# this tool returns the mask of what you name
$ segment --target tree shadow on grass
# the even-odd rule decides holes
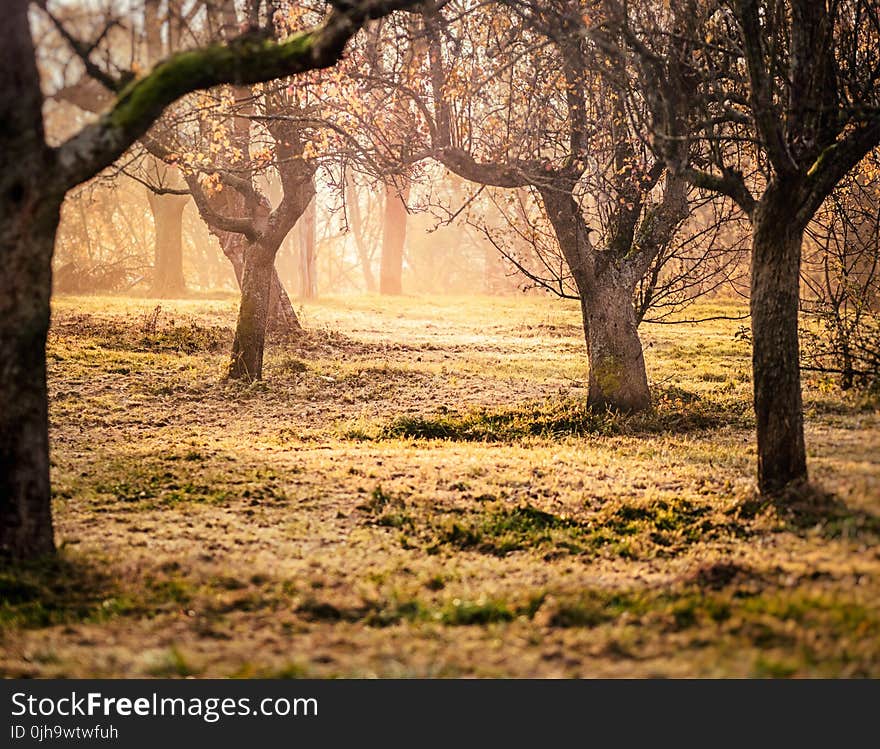
[[[74,558],[62,551],[55,555],[28,562],[9,562],[0,567],[0,631],[6,628],[29,629],[87,621],[103,620],[123,611],[126,602],[117,596],[116,585],[108,572],[99,568],[96,562]]]
[[[700,396],[677,389],[658,392],[651,410],[637,414],[627,414],[609,409],[597,410],[589,407],[584,400],[568,399],[525,404],[499,409],[480,408],[463,411],[446,411],[431,415],[404,416],[385,424],[374,439],[398,439],[445,440],[465,442],[512,442],[528,438],[556,439],[570,437],[630,436],[661,434],[681,434],[719,429],[725,427],[748,429],[753,423],[750,404],[743,401]],[[359,432],[350,436],[363,439],[363,433]]]
[[[880,516],[866,510],[851,507],[834,494],[813,483],[805,482],[792,485],[775,494],[764,496],[756,495],[742,502],[737,511],[739,518],[750,519],[762,515],[770,515],[786,529],[799,535],[818,533],[821,537],[829,539],[861,539],[875,542],[880,540]]]

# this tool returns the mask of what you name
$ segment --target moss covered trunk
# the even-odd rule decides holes
[[[585,336],[588,350],[589,368],[588,401],[590,406],[601,409],[610,408],[626,412],[638,412],[650,408],[650,394],[642,345],[638,333],[638,321],[632,301],[633,295],[632,285],[609,268],[602,277],[579,282]]]
[[[15,558],[32,558],[54,550],[50,498],[47,385],[45,348],[50,316],[51,260],[61,204],[60,196],[46,197],[35,189],[34,178],[27,175],[10,181],[7,175],[2,188],[4,195],[15,194],[14,200],[3,202],[0,212],[0,253],[4,259],[3,272],[0,276],[0,470],[0,553]]]
[[[42,100],[28,22],[28,1],[12,0],[4,5],[4,23],[0,25],[0,152],[9,157],[0,171],[0,255],[3,265],[0,274],[0,555],[16,558],[32,558],[54,550],[49,475],[48,414],[45,347],[50,317],[51,263],[64,189],[51,184],[57,172],[54,153],[43,143]]]
[[[650,397],[641,342],[637,331],[638,321],[632,299],[639,270],[633,258],[619,257],[611,250],[599,251],[593,246],[579,205],[572,195],[573,185],[566,190],[557,189],[553,186],[541,189],[540,194],[561,250],[574,280],[580,301],[589,365],[588,404],[597,409],[610,408],[625,412],[637,412],[650,408]]]

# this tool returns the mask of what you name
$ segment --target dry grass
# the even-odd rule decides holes
[[[799,512],[787,513],[754,501],[748,347],[734,336],[739,322],[646,327],[643,336],[657,403],[652,415],[635,418],[590,414],[582,408],[586,374],[576,307],[543,299],[328,299],[303,309],[308,338],[272,344],[264,382],[247,387],[219,382],[236,309],[234,298],[164,303],[157,317],[151,301],[91,297],[57,299],[49,349],[55,507],[61,558],[51,563],[0,571],[0,670],[5,676],[186,676],[880,676],[880,418],[875,402],[843,397],[819,379],[808,380],[806,394],[811,473],[825,491],[799,497]],[[718,303],[699,310],[700,316],[738,310]]]

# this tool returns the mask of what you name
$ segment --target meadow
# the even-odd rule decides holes
[[[749,341],[736,320],[641,327],[655,404],[647,415],[594,414],[585,410],[586,357],[577,304],[538,297],[328,297],[298,309],[308,334],[268,345],[264,380],[250,385],[222,381],[238,304],[234,296],[173,301],[88,296],[56,296],[48,349],[52,464],[58,559],[0,569],[0,674],[35,677],[411,677],[880,676],[880,401],[840,390],[825,375],[807,375],[804,388],[811,488],[776,505],[756,497]],[[697,318],[742,315],[743,303],[710,299],[687,312]]]

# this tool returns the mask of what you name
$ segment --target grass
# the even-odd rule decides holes
[[[880,612],[875,602],[849,592],[826,593],[810,581],[793,585],[776,571],[761,571],[734,565],[716,565],[700,568],[694,575],[668,586],[563,590],[533,589],[502,596],[466,598],[394,592],[384,596],[361,598],[356,605],[343,606],[331,597],[309,594],[295,609],[296,618],[306,627],[352,627],[381,636],[389,628],[487,628],[513,626],[530,630],[540,641],[576,633],[600,645],[605,658],[637,661],[682,647],[702,650],[715,648],[723,666],[733,653],[748,656],[749,676],[770,677],[843,673],[854,676],[872,675],[880,654]],[[196,597],[209,597],[229,585],[229,579],[216,581],[216,588],[202,587],[197,594],[175,579],[144,579],[138,602],[119,607],[112,599],[96,600],[95,589],[107,592],[107,580],[66,559],[15,570],[15,584],[8,573],[1,579],[7,604],[2,617],[3,628],[45,629],[53,626],[79,624],[106,626],[116,620],[134,621],[146,615],[159,616],[163,606],[196,605]],[[189,676],[203,673],[204,665],[192,659],[186,645],[174,641],[166,647],[150,650],[143,672],[151,676]],[[216,628],[235,616],[283,612],[283,600],[256,597],[243,607],[239,596],[237,605],[212,608],[213,630],[203,622],[199,631],[216,637]],[[276,671],[258,670],[249,662],[233,675],[304,676],[312,670],[303,664],[280,666]],[[48,668],[57,662],[52,658],[42,659]],[[61,588],[51,583],[62,578],[67,581]]]
[[[35,629],[80,623],[103,624],[122,617],[155,615],[167,608],[186,604],[190,599],[187,581],[148,576],[137,590],[122,586],[94,559],[82,559],[63,550],[57,557],[34,562],[7,566],[0,574],[0,632]]]
[[[54,507],[60,558],[40,564],[0,568],[0,672],[5,676],[329,677],[334,676],[716,676],[880,676],[880,475],[880,413],[871,398],[837,392],[820,378],[804,378],[812,484],[775,503],[755,499],[748,344],[736,337],[736,322],[642,328],[655,405],[641,417],[587,411],[585,358],[576,305],[539,298],[330,298],[304,307],[309,333],[301,339],[270,342],[263,382],[248,387],[220,381],[235,315],[234,298],[160,302],[107,297],[56,298],[49,349]],[[714,300],[697,311],[697,318],[736,314],[740,307]]]
[[[464,514],[455,514],[428,527],[428,553],[437,553],[443,546],[463,550],[471,550],[502,557],[517,551],[543,551],[545,559],[567,554],[585,557],[600,555],[627,558],[668,556],[683,552],[693,545],[709,540],[748,535],[748,528],[736,520],[715,512],[709,505],[696,505],[687,500],[671,501],[660,499],[648,504],[621,503],[607,506],[587,520],[551,514],[528,504],[512,507],[496,502]]]
[[[459,549],[472,549],[502,557],[510,552],[527,549],[551,548],[575,553],[581,551],[580,543],[588,537],[588,530],[576,521],[545,512],[529,505],[511,508],[499,507],[475,514],[475,518],[469,523],[452,521],[438,532],[436,545],[428,549],[433,551],[443,544]]]

